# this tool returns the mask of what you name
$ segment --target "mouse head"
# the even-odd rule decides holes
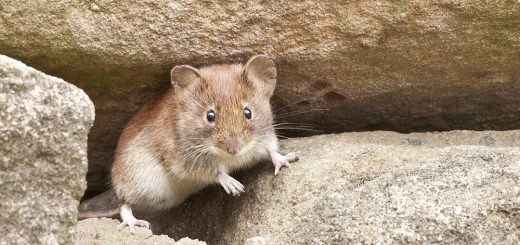
[[[231,157],[229,156],[245,155],[256,147],[262,146],[263,141],[273,133],[272,116],[269,100],[273,93],[276,83],[276,68],[272,59],[264,55],[258,55],[251,58],[245,65],[239,64],[216,65],[198,69],[184,65],[174,67],[171,72],[172,83],[175,89],[176,105],[176,137],[185,145],[181,146],[186,150],[202,154],[210,154]]]

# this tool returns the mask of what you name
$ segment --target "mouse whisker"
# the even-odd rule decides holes
[[[305,131],[317,133],[323,132],[320,130],[305,128],[301,128],[291,127],[289,128],[277,128],[277,130],[294,130]]]
[[[312,128],[315,126],[311,124],[301,123],[296,123],[286,122],[282,122],[280,123],[275,124],[272,126],[276,127],[281,126],[286,126],[290,125],[301,126]]]
[[[301,123],[291,123],[286,122],[282,123],[275,124],[272,126],[276,129],[274,130],[298,130],[316,132],[323,132],[320,130],[316,129],[313,125]]]
[[[273,108],[276,109],[272,112],[276,112],[282,109],[290,106],[304,101],[308,99],[303,99],[301,100],[300,100],[286,104],[287,105],[277,108]]]
[[[290,137],[285,136],[278,134],[275,135],[279,138],[285,139],[289,139]]]
[[[331,109],[326,109],[318,108],[316,109],[302,110],[298,111],[294,111],[286,113],[274,115],[274,118],[277,119],[285,118],[297,115],[299,115],[310,112],[321,111],[327,111]]]

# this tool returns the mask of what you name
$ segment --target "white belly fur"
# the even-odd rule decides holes
[[[142,137],[142,133],[135,137],[125,150],[118,156],[120,163],[125,165],[126,174],[126,179],[125,184],[119,184],[122,186],[114,186],[116,193],[120,193],[128,203],[132,206],[140,208],[161,209],[167,208],[181,204],[188,196],[202,189],[214,181],[212,176],[206,176],[202,173],[195,173],[197,180],[189,178],[179,178],[174,175],[168,173],[168,171],[160,162],[160,156],[152,150],[152,145],[146,137]],[[209,173],[213,172],[216,176],[217,170],[229,173],[235,170],[249,166],[260,160],[268,159],[268,150],[277,149],[277,144],[276,137],[273,135],[257,146],[238,158],[218,157],[209,162],[205,162],[206,166],[211,165],[215,167],[215,171],[203,171]]]
[[[122,194],[127,202],[132,206],[144,208],[163,209],[178,205],[184,201],[188,196],[204,188],[208,184],[186,180],[177,179],[173,176],[167,173],[167,171],[159,161],[160,157],[150,150],[150,145],[139,134],[129,145],[120,156],[121,163],[125,165],[127,178],[125,185],[113,187],[119,190],[117,192]]]

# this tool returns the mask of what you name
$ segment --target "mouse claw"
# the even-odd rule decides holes
[[[275,165],[275,176],[277,176],[279,174],[281,167],[285,167],[283,166],[288,167],[288,165],[289,167],[288,162],[284,161],[286,162],[278,162],[274,163]]]
[[[144,220],[140,220],[134,219],[136,220],[124,221],[120,224],[117,227],[118,230],[123,230],[125,226],[128,226],[129,228],[130,234],[135,234],[136,232],[134,227],[137,226],[145,227],[146,228],[150,229],[150,223]]]
[[[120,215],[122,219],[122,223],[117,226],[117,229],[120,230],[124,229],[125,225],[129,227],[130,234],[135,234],[135,226],[139,226],[144,227],[150,229],[150,223],[144,220],[139,220],[137,219],[133,216],[131,208],[127,205],[126,204],[121,207],[121,213]]]
[[[218,174],[218,180],[219,184],[223,187],[227,194],[231,194],[234,196],[240,196],[240,193],[245,192],[244,186],[237,180],[227,174],[222,172]]]
[[[127,221],[124,221],[118,225],[117,228],[118,230],[122,230],[127,224]]]
[[[290,152],[292,153],[289,153],[284,156],[289,163],[291,162],[298,161],[299,159],[299,154],[295,152]]]
[[[289,167],[290,166],[290,162],[293,162],[299,160],[298,155],[297,153],[293,152],[286,154],[285,156],[280,154],[277,152],[271,152],[271,155],[272,161],[275,167],[275,176],[279,174],[280,169],[285,166],[285,167]]]

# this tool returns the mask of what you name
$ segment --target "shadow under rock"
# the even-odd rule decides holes
[[[229,195],[219,186],[215,184],[204,189],[200,192],[193,195],[180,205],[172,208],[160,211],[155,210],[133,210],[136,218],[150,221],[152,232],[157,235],[167,235],[176,240],[186,237],[205,241],[209,244],[219,244],[220,237],[228,233],[226,229],[227,225],[233,220],[233,215],[237,215],[235,210],[241,210],[241,207],[251,201],[254,201],[255,195],[252,189],[254,181],[263,176],[268,174],[272,175],[273,167],[271,163],[263,162],[249,169],[236,172],[232,176],[245,185],[246,192],[240,196],[235,196]],[[79,209],[80,211],[91,210],[107,210],[117,208],[118,204],[114,191],[107,191],[97,196],[81,202]],[[117,215],[112,218],[120,218]]]
[[[224,200],[223,195],[228,195],[216,186],[211,186],[192,196],[180,205],[169,209],[158,211],[148,211],[136,210],[135,216],[148,221],[151,223],[153,233],[159,235],[164,234],[176,240],[186,237],[193,239],[198,239],[202,241],[211,241],[214,235],[220,228],[224,206]]]

